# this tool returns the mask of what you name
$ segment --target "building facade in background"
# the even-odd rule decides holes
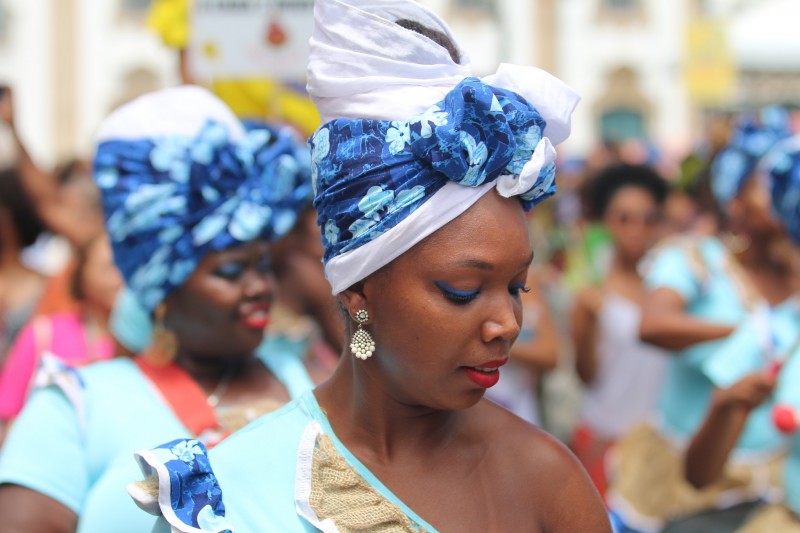
[[[800,34],[792,26],[800,17],[800,3],[795,0],[509,0],[419,0],[446,19],[470,54],[476,75],[490,74],[501,61],[540,66],[556,74],[584,96],[574,117],[573,135],[562,152],[578,158],[602,141],[645,140],[676,154],[691,147],[707,113],[772,102],[796,102],[800,89]],[[94,131],[107,112],[120,103],[145,91],[180,83],[177,53],[165,47],[143,24],[149,0],[0,0],[0,80],[15,87],[20,130],[36,158],[48,166],[76,154],[89,155]]]

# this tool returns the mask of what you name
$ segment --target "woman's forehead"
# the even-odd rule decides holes
[[[531,254],[527,220],[519,200],[502,198],[493,191],[487,194],[466,211],[411,249],[412,255],[424,260],[437,260],[437,262],[457,262],[472,261],[476,267],[478,262],[496,264],[508,261],[516,263],[525,262]]]

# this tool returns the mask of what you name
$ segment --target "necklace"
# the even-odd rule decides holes
[[[211,408],[217,408],[229,385],[234,373],[234,367],[227,369],[224,375],[220,379],[216,387],[211,394],[207,396],[207,402]]]

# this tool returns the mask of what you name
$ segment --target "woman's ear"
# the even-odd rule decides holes
[[[363,291],[363,282],[359,282],[338,294],[337,297],[351,318],[355,316],[356,311],[360,309],[367,309],[367,299]]]

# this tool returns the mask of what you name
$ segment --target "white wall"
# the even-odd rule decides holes
[[[593,105],[605,92],[609,72],[621,67],[629,67],[638,74],[638,87],[654,106],[648,133],[657,144],[673,144],[683,142],[689,133],[689,108],[682,71],[682,57],[687,13],[685,1],[667,2],[656,0],[644,0],[644,26],[633,22],[622,23],[598,18],[599,0],[563,0],[559,3],[559,72],[562,78],[582,95],[583,99],[574,118],[572,137],[565,146],[566,151],[576,154],[586,153],[597,141],[597,126],[594,121]]]
[[[52,69],[52,34],[49,30],[52,23],[50,0],[5,0],[5,5],[9,12],[10,18],[7,40],[0,43],[0,82],[10,84],[14,89],[17,127],[29,150],[34,157],[46,164],[53,164],[53,133],[51,117],[53,113],[54,101],[51,94],[59,88],[53,86]],[[0,147],[0,152],[9,152],[8,143],[4,141]],[[10,154],[6,153],[0,156],[5,159]]]
[[[160,85],[167,86],[179,83],[177,54],[163,46],[157,36],[150,32],[137,20],[120,18],[119,0],[80,0],[79,25],[79,75],[82,82],[79,94],[79,122],[77,129],[81,149],[85,152],[91,151],[93,135],[102,120],[128,89],[124,84],[125,75],[138,68],[152,70],[159,79]]]

